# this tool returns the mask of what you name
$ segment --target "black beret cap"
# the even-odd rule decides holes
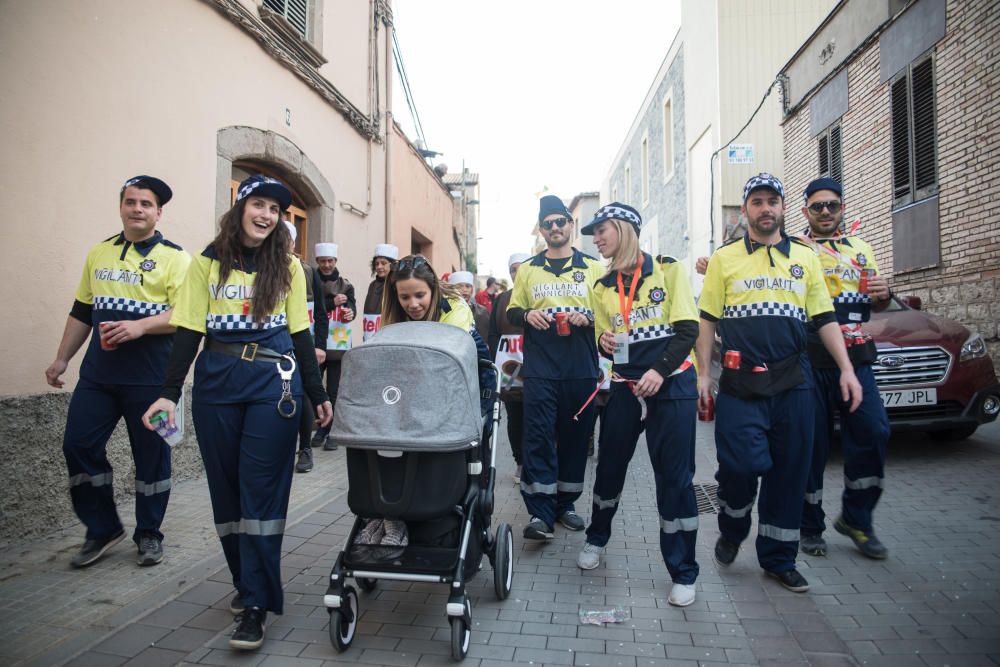
[[[843,197],[842,188],[841,184],[834,179],[827,177],[812,180],[807,186],[804,192],[804,198],[807,199],[816,192],[824,190],[831,191],[837,194],[838,197]]]

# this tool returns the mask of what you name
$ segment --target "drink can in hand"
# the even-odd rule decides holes
[[[569,313],[563,312],[559,312],[554,315],[556,323],[556,331],[559,336],[569,336],[571,333],[569,319]]]
[[[111,326],[112,322],[101,322],[99,325],[99,338],[101,349],[107,351],[115,350],[118,346],[107,341],[105,333],[106,334],[107,329]]]
[[[162,410],[153,415],[150,421],[154,426],[156,431],[171,448],[182,441],[183,437],[177,427],[169,425],[169,418],[167,412]]]
[[[698,415],[698,420],[705,422],[714,421],[714,397],[709,394],[708,399],[704,401],[704,405],[699,404]]]
[[[869,281],[875,274],[874,269],[862,269],[858,284],[858,291],[863,294],[869,294]]]

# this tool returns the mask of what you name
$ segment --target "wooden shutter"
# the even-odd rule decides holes
[[[830,130],[829,137],[830,171],[830,177],[842,184],[843,180],[842,152],[841,145],[841,127],[838,125]]]
[[[933,69],[933,60],[929,57],[912,68],[912,95],[914,186],[918,197],[927,196],[936,184],[936,143]]]
[[[910,160],[911,149],[910,140],[908,79],[904,74],[891,85],[892,150],[893,170],[893,197],[894,203],[909,203],[912,194],[911,185]]]
[[[825,177],[830,175],[829,137],[828,133],[823,133],[819,139],[819,177]]]
[[[264,0],[264,5],[270,9],[284,17],[292,27],[304,37],[308,37],[308,0]]]

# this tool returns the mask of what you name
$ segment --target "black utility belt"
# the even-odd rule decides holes
[[[286,359],[292,355],[285,355],[256,343],[223,343],[211,337],[206,337],[205,349],[235,357],[247,362],[260,361],[269,361],[278,362]]]
[[[873,339],[860,344],[854,344],[847,347],[847,352],[852,365],[856,367],[873,364],[877,358],[877,348]],[[808,346],[809,359],[813,367],[820,369],[832,369],[837,368],[837,364],[821,342],[810,342]]]
[[[778,361],[759,366],[743,362],[738,369],[723,367],[720,379],[720,391],[745,400],[754,400],[772,397],[802,384],[805,380],[800,361],[801,354],[797,353]]]

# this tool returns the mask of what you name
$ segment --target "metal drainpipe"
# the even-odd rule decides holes
[[[388,31],[390,27],[383,31],[386,44],[385,49],[385,86],[386,90],[385,101],[385,196],[384,204],[385,234],[385,243],[392,243],[391,226],[391,173],[390,148],[392,128],[391,96],[392,92],[391,80],[392,44]],[[404,255],[410,253],[408,248]]]

